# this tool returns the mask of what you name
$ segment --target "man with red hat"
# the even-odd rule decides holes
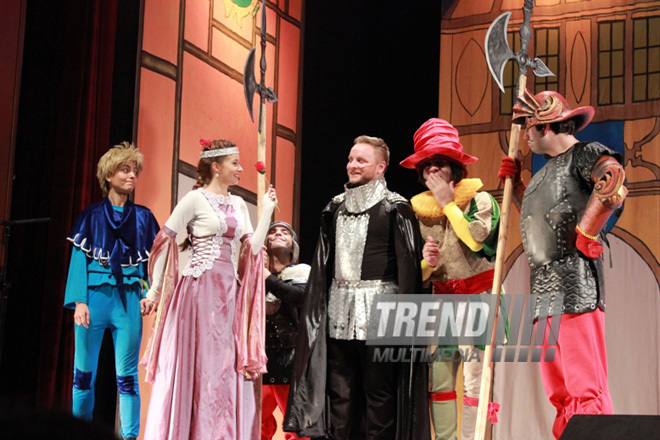
[[[476,294],[490,292],[493,280],[493,258],[496,252],[499,224],[499,208],[494,198],[487,193],[478,191],[483,186],[480,179],[467,179],[466,164],[476,162],[477,158],[464,153],[457,130],[445,120],[433,118],[425,122],[414,135],[414,147],[415,153],[400,163],[403,167],[416,169],[421,183],[429,190],[413,197],[411,203],[419,219],[421,234],[427,241],[423,249],[422,271],[425,283],[433,283],[433,294]],[[436,439],[456,439],[456,375],[463,356],[464,392],[461,439],[474,439],[483,357],[483,347],[462,345],[459,347],[439,347],[443,354],[431,364],[430,399],[431,413]],[[496,421],[495,413],[500,406],[489,401],[489,415],[492,421]]]
[[[571,109],[563,96],[553,91],[545,91],[533,96],[526,90],[514,107],[513,122],[525,126],[525,138],[533,152],[549,158],[545,166],[534,175],[526,188],[520,177],[521,161],[505,157],[498,177],[514,176],[514,195],[521,202],[521,229],[523,245],[531,268],[531,293],[537,295],[534,319],[561,319],[553,362],[540,362],[541,375],[546,394],[558,412],[552,430],[558,439],[569,419],[575,414],[611,414],[613,410],[607,382],[607,367],[604,318],[604,281],[601,255],[602,247],[598,238],[612,213],[620,208],[628,191],[624,185],[625,176],[620,155],[598,142],[580,142],[573,134],[584,128],[593,119],[594,109],[590,106]],[[551,317],[553,310],[561,310],[561,316]]]

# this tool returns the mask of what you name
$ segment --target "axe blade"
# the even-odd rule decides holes
[[[507,37],[507,28],[511,12],[506,12],[495,19],[488,29],[485,40],[486,52],[486,58],[489,69],[497,84],[503,93],[505,92],[502,79],[504,70],[506,63],[509,59],[515,58],[515,54],[511,50],[508,44]]]
[[[253,108],[253,100],[254,94],[258,87],[254,72],[256,47],[253,47],[250,51],[246,60],[244,68],[243,77],[244,92],[249,114],[254,123]]]

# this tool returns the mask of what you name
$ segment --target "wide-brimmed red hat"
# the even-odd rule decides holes
[[[449,123],[442,119],[436,118],[432,118],[427,121],[418,129],[414,135],[414,149],[415,153],[400,162],[400,165],[406,168],[415,168],[418,163],[435,155],[441,155],[460,163],[463,165],[476,162],[478,159],[463,152],[463,147],[459,140],[458,131]]]
[[[542,125],[574,119],[576,127],[575,131],[577,132],[587,126],[594,116],[595,111],[593,107],[587,106],[571,109],[565,98],[556,91],[543,91],[534,96],[525,88],[524,94],[517,98],[517,102],[513,108],[513,123],[523,125],[527,128],[536,125]]]

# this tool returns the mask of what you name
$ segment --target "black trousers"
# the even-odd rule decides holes
[[[400,364],[393,362],[374,362],[374,346],[366,346],[365,341],[353,340],[340,340],[329,338],[327,356],[327,391],[329,403],[330,427],[330,438],[338,440],[367,439],[394,439],[396,435],[397,401],[397,387]]]

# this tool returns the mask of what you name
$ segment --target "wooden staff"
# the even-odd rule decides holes
[[[519,72],[516,96],[520,97],[524,92],[526,86],[527,68],[531,67],[536,76],[549,76],[554,75],[540,59],[536,58],[532,60],[527,54],[527,47],[531,37],[531,20],[533,5],[533,0],[525,0],[523,8],[524,19],[520,31],[521,47],[516,55],[511,51],[506,40],[506,31],[510,12],[500,15],[490,26],[486,36],[486,55],[488,66],[498,85],[503,92],[502,75],[506,62],[512,58],[519,64]],[[496,295],[494,318],[490,342],[485,348],[484,358],[475,432],[475,438],[482,440],[485,434],[492,383],[493,378],[492,373],[493,369],[492,354],[494,348],[500,304],[500,299],[509,223],[509,217],[514,185],[513,178],[509,176],[505,179],[499,232],[492,290],[491,294]],[[508,156],[514,160],[517,155],[521,129],[520,125],[512,123],[510,132]]]
[[[271,103],[276,102],[277,97],[273,90],[265,85],[266,60],[266,46],[267,42],[266,23],[266,2],[263,1],[261,7],[261,16],[260,43],[261,47],[260,68],[260,83],[256,82],[254,70],[256,46],[251,49],[246,60],[243,77],[244,92],[249,113],[252,120],[254,121],[253,110],[253,100],[255,92],[259,93],[260,97],[259,115],[257,160],[265,163],[266,159],[266,129],[267,125],[266,110],[266,100]],[[257,173],[257,218],[260,218],[262,210],[262,200],[265,193],[266,179],[265,174]],[[261,427],[262,393],[262,376],[260,375],[255,381],[256,416],[259,423],[259,427]],[[261,337],[265,342],[265,325]]]
[[[475,439],[484,439],[492,382],[492,376],[493,364],[491,360],[495,342],[500,304],[500,293],[503,279],[503,271],[508,233],[509,217],[514,185],[513,180],[509,175],[505,181],[501,211],[499,232],[492,290],[491,294],[497,295],[490,344],[485,347],[485,351],[481,381],[475,433]],[[514,159],[517,155],[520,131],[520,125],[512,125],[510,134],[508,156]],[[520,91],[524,91],[526,79],[526,75],[522,74],[519,80],[519,96],[521,95]]]

